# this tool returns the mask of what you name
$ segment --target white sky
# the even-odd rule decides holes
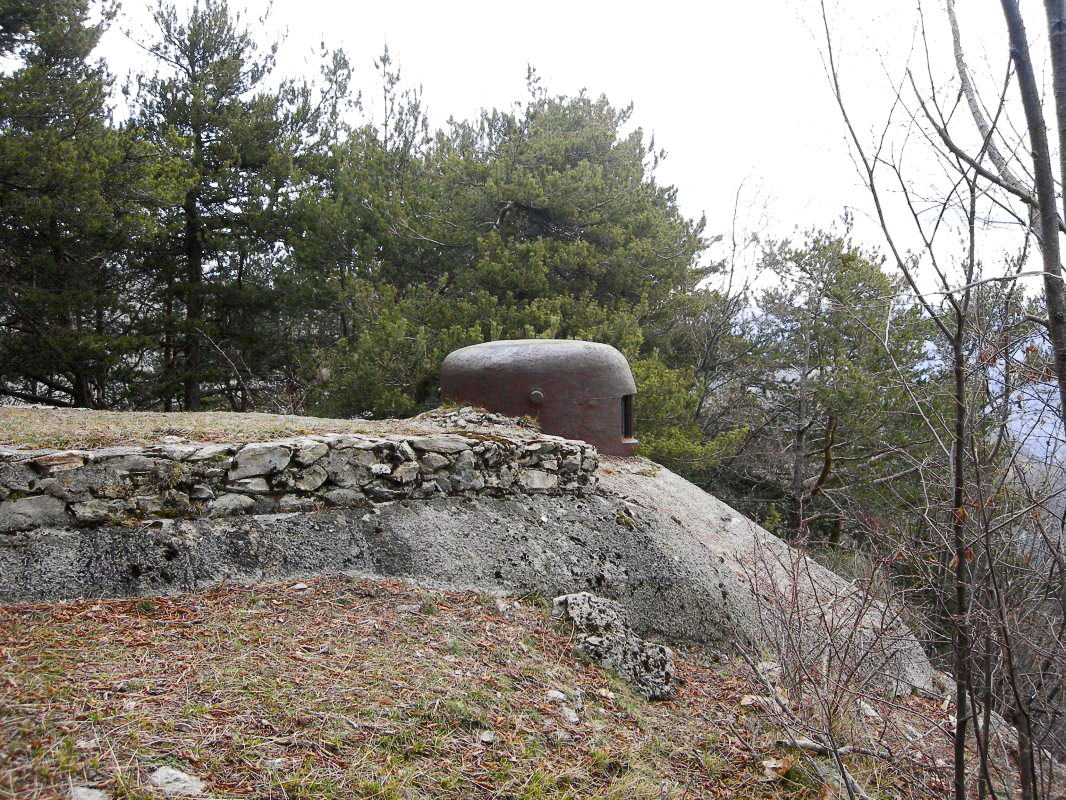
[[[432,123],[474,116],[480,107],[504,107],[525,97],[526,64],[534,64],[551,94],[605,93],[616,107],[635,103],[633,121],[669,153],[658,174],[660,182],[678,186],[682,211],[691,216],[708,215],[708,233],[728,233],[738,188],[744,183],[747,202],[767,203],[771,232],[779,236],[814,226],[828,226],[849,208],[858,216],[856,235],[873,246],[881,243],[877,230],[867,219],[873,207],[851,161],[843,125],[822,66],[823,39],[816,0],[756,0],[694,4],[663,0],[659,3],[542,1],[535,3],[475,2],[340,2],[336,0],[275,0],[263,38],[287,29],[278,70],[288,75],[314,72],[319,41],[347,50],[356,68],[353,85],[362,90],[367,114],[374,116],[379,85],[371,62],[386,42],[407,83],[422,84]],[[861,129],[870,131],[879,124],[891,100],[889,73],[894,80],[911,45],[915,16],[915,0],[826,0],[848,82],[846,89]],[[959,16],[973,69],[1000,78],[1007,59],[1001,9],[997,0],[959,0]],[[125,28],[150,39],[149,3],[128,3],[125,20],[104,39],[101,52],[120,76],[131,65],[142,69],[145,57],[117,29]],[[946,18],[939,0],[927,0],[926,22],[947,78],[952,69]],[[1043,27],[1043,8],[1032,0],[1022,5],[1034,39]],[[262,0],[231,0],[231,6],[257,17],[268,5]]]

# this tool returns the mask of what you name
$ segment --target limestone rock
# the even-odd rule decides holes
[[[411,493],[411,497],[415,499],[424,499],[441,495],[443,492],[435,480],[430,480],[414,487]]]
[[[234,445],[220,444],[207,444],[199,447],[195,453],[189,456],[186,460],[192,462],[203,461],[220,460],[229,456],[237,449]]]
[[[81,786],[72,786],[69,796],[70,800],[110,800],[110,796],[106,792],[93,788]]]
[[[69,521],[66,511],[66,504],[60,499],[47,495],[40,495],[14,500],[8,500],[0,503],[0,533],[7,533],[43,527],[66,525]]]
[[[148,448],[150,453],[157,453],[168,459],[175,461],[183,461],[197,454],[200,448],[199,445],[184,443],[165,443]]]
[[[110,459],[127,456],[142,455],[142,448],[130,446],[116,446],[96,449],[91,451],[89,459],[90,463],[98,463]]]
[[[288,513],[304,511],[312,511],[315,507],[315,502],[313,498],[292,494],[286,494],[281,497],[278,502],[278,511],[282,513]]]
[[[578,473],[581,469],[581,456],[580,452],[566,454],[559,462],[558,469],[560,473],[567,474]]]
[[[478,455],[482,462],[487,467],[494,467],[500,463],[503,458],[502,447],[497,442],[486,441],[474,448],[474,453]]]
[[[326,491],[323,496],[331,505],[342,507],[362,507],[368,505],[366,495],[361,491],[357,489],[345,488],[339,488]]]
[[[203,794],[205,787],[204,782],[200,779],[169,766],[162,766],[155,770],[149,777],[151,783],[166,795],[177,796],[195,796]]]
[[[88,499],[89,495],[86,487],[76,479],[72,482],[53,477],[37,480],[34,485],[34,493],[43,493],[66,502]],[[61,478],[72,475],[79,476],[83,469],[77,469],[59,473]],[[72,484],[75,487],[73,491],[69,488]]]
[[[325,437],[334,449],[343,449],[372,450],[377,443],[365,436],[354,434],[327,434]]]
[[[447,454],[456,453],[469,449],[475,442],[464,437],[444,434],[444,435],[414,438],[410,440],[411,446],[417,451],[424,451]]]
[[[247,444],[239,450],[229,471],[228,477],[232,481],[250,477],[269,475],[282,471],[288,464],[291,458],[292,450],[287,446],[270,442]]]
[[[34,487],[35,492],[42,491],[46,483],[54,488],[46,492],[69,502],[75,500],[87,500],[92,497],[123,498],[128,492],[128,482],[124,475],[107,464],[89,464],[83,467],[58,473],[55,478],[47,478],[37,482]]]
[[[198,500],[210,500],[215,498],[215,493],[210,486],[201,483],[192,486],[189,492],[190,499]]]
[[[320,465],[315,465],[296,474],[293,484],[299,490],[308,492],[316,490],[328,479],[328,474],[325,468]]]
[[[208,505],[208,511],[211,516],[224,516],[247,513],[255,507],[255,500],[246,495],[231,493],[220,495]]]
[[[407,496],[407,492],[390,484],[383,480],[379,479],[372,482],[365,487],[366,494],[372,499],[379,502],[387,502],[401,499]]]
[[[378,458],[372,447],[368,447],[358,446],[349,448],[346,456],[351,463],[365,467],[370,467],[378,462]]]
[[[271,494],[266,495],[252,495],[254,502],[253,510],[251,513],[259,515],[277,513],[280,499]]]
[[[430,473],[448,466],[450,462],[446,457],[438,453],[432,452],[426,452],[420,460],[422,470]]]
[[[511,464],[503,464],[496,473],[496,485],[504,489],[508,489],[514,484],[516,477],[516,470]]]
[[[452,491],[459,493],[470,491],[479,491],[486,485],[483,476],[478,472],[469,467],[465,468],[459,469],[452,474],[450,482]]]
[[[92,499],[82,502],[77,502],[71,505],[71,510],[77,522],[87,524],[107,521],[112,515],[123,513],[126,509],[126,502],[119,500],[110,500]]]
[[[153,471],[159,460],[151,458],[139,452],[122,454],[107,458],[99,459],[99,464],[119,475],[126,475],[134,473],[148,473]]]
[[[139,514],[146,516],[153,516],[159,514],[163,509],[163,498],[158,495],[135,496],[132,500]]]
[[[520,474],[518,479],[520,486],[528,491],[547,491],[556,488],[559,482],[559,478],[557,474],[537,469],[523,469]]]
[[[190,497],[187,493],[174,489],[168,489],[163,494],[163,501],[164,507],[180,516],[187,516],[191,513],[192,509]]]
[[[0,463],[0,486],[10,490],[24,492],[29,491],[32,483],[36,477],[35,473],[27,464]]]
[[[33,466],[43,473],[50,474],[66,470],[79,468],[84,465],[87,455],[85,451],[69,450],[71,451],[59,451],[36,457],[32,461]]]
[[[639,692],[650,699],[663,699],[673,695],[675,671],[672,651],[664,646],[644,641],[633,632],[619,603],[584,592],[556,597],[553,602],[553,617],[565,619],[575,625],[577,648],[603,666],[616,672]]]
[[[268,494],[272,490],[265,477],[256,477],[250,477],[237,480],[231,480],[228,488],[234,491],[255,494]]]
[[[560,705],[560,712],[565,721],[570,724],[576,724],[581,720],[575,709],[565,705]]]
[[[309,466],[329,453],[329,446],[323,442],[310,439],[298,439],[294,444],[295,447],[292,458],[295,463],[300,466]]]
[[[417,461],[405,461],[392,470],[388,476],[392,481],[403,484],[407,484],[416,480],[420,471],[420,467]]]
[[[366,466],[358,462],[359,455],[362,451],[345,449],[331,452],[325,466],[329,480],[338,486],[343,488],[360,487],[371,480],[370,470]],[[372,463],[376,463],[371,452],[370,456]]]

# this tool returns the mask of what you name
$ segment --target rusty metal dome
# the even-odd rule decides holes
[[[639,443],[633,437],[633,398],[636,386],[628,361],[617,349],[605,344],[576,340],[525,339],[495,341],[465,347],[450,353],[442,363],[441,388],[444,400],[476,405],[510,416],[530,416],[536,418],[546,433],[589,442],[606,454],[631,456]]]

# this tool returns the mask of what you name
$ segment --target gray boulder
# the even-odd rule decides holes
[[[253,499],[245,495],[231,493],[227,493],[220,496],[209,504],[208,510],[211,515],[222,516],[233,514],[247,513],[254,508],[255,502]]]
[[[0,534],[65,524],[69,522],[66,512],[66,504],[60,499],[47,495],[39,495],[15,500],[10,500],[0,503]]]
[[[238,451],[228,475],[230,481],[235,481],[246,478],[273,474],[281,471],[288,465],[292,454],[291,448],[287,446],[269,442],[247,444]]]
[[[616,602],[584,592],[556,597],[553,602],[553,617],[569,621],[574,627],[577,646],[581,652],[604,667],[613,671],[643,695],[651,699],[666,699],[674,694],[675,669],[672,650],[664,646],[645,641],[636,635],[629,625],[623,608]]]

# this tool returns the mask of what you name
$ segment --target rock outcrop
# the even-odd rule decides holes
[[[619,603],[585,592],[556,597],[553,602],[553,617],[569,621],[574,626],[576,645],[579,651],[602,666],[616,673],[648,699],[667,699],[674,695],[675,668],[672,651],[667,647],[641,639],[630,627],[625,613]]]

